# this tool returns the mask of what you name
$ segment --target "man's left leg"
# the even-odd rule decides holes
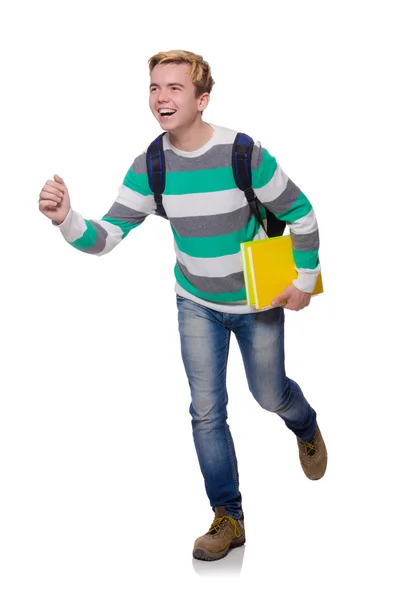
[[[301,466],[309,479],[319,479],[324,475],[327,463],[327,451],[316,421],[316,412],[309,404],[298,384],[286,376],[285,369],[284,342],[284,308],[276,308],[254,314],[239,315],[234,322],[233,330],[236,336],[242,355],[249,387],[254,397],[263,408],[279,415],[284,421],[286,425],[297,436]]]

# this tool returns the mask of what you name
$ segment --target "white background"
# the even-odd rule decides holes
[[[1,241],[0,592],[1,600],[197,598],[225,599],[242,594],[247,598],[395,598],[395,440],[395,281],[396,153],[394,27],[391,15],[392,2],[177,2],[42,2],[4,4],[1,10]],[[148,107],[148,57],[173,47],[199,52],[210,62],[216,82],[206,120],[248,133],[261,142],[313,203],[319,223],[325,293],[300,313],[286,313],[286,373],[299,383],[316,411],[329,451],[329,471],[320,482],[307,481],[300,467],[295,439],[276,416],[262,411],[249,394],[236,342],[232,342],[228,374],[229,420],[237,451],[247,530],[247,546],[212,564],[192,560],[193,540],[207,530],[212,518],[191,437],[188,386],[180,357],[173,275],[174,256],[169,224],[151,217],[110,254],[100,259],[74,250],[38,210],[38,197],[44,182],[58,172],[68,185],[74,209],[88,218],[101,218],[112,204],[128,167],[160,131]]]

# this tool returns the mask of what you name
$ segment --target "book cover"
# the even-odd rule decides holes
[[[277,296],[297,278],[297,274],[292,253],[292,244],[290,235],[275,237],[252,241],[241,244],[241,248],[243,259],[244,274],[247,292],[247,303],[261,309],[270,306],[273,299]],[[312,295],[323,293],[322,277],[320,272]]]

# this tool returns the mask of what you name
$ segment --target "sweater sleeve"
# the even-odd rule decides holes
[[[154,214],[156,208],[154,198],[148,184],[145,162],[145,155],[141,154],[134,162],[128,171],[118,191],[118,196],[106,214],[100,219],[93,219],[87,220],[71,208],[65,220],[58,226],[65,240],[76,249],[94,255],[101,256],[108,253],[120,243],[130,232],[141,224],[149,214]]]
[[[265,208],[272,212],[277,218],[286,222],[289,228],[291,237],[294,261],[298,276],[293,283],[299,290],[310,293],[314,290],[317,278],[321,269],[319,261],[319,234],[317,221],[312,205],[304,194],[289,178],[282,170],[273,156],[257,142],[254,147],[252,158],[252,185],[258,198]]]

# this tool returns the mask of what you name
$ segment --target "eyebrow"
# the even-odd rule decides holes
[[[182,84],[177,82],[172,82],[174,83],[168,83],[166,87],[177,86],[179,86],[183,88],[186,87]],[[152,82],[149,87],[155,86],[160,87],[159,84]]]

